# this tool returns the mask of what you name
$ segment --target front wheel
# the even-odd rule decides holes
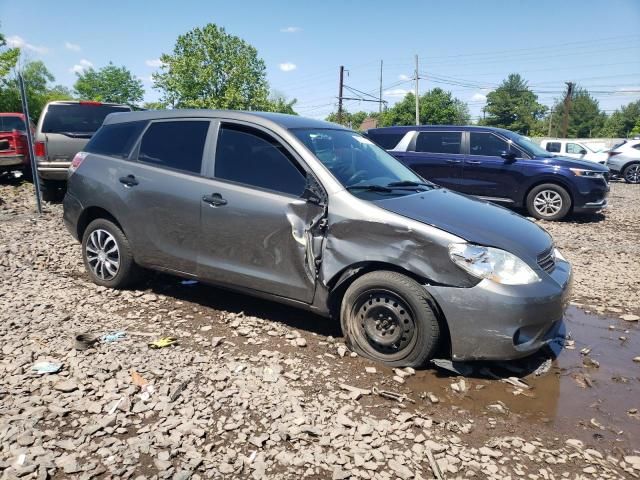
[[[640,163],[636,163],[626,166],[623,172],[623,177],[626,183],[635,184],[640,184]]]
[[[571,198],[566,189],[556,184],[549,183],[536,186],[527,194],[526,205],[527,209],[530,215],[537,219],[553,221],[562,219],[568,214],[571,208]]]
[[[422,286],[412,279],[397,272],[385,271],[378,271],[365,274],[353,282],[346,291],[341,306],[341,325],[349,347],[359,354],[393,367],[400,367],[404,366],[417,367],[424,365],[435,353],[440,341],[440,327],[435,313],[433,300]]]

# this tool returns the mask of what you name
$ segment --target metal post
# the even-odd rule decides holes
[[[419,115],[419,83],[418,85],[419,80],[418,59],[418,55],[415,55],[415,124],[418,125],[420,124]]]
[[[34,187],[38,214],[42,214],[41,195],[35,155],[32,134],[30,126],[30,117],[28,107],[28,102],[22,73],[18,72],[18,76],[23,113],[25,117],[25,122],[28,151],[29,153]]]
[[[568,125],[572,99],[572,95],[574,86],[574,82],[566,82],[567,86],[567,91],[566,96],[564,100],[564,112],[562,126],[562,138],[567,138],[568,132]]]
[[[340,66],[339,83],[338,109],[338,116],[337,114],[339,124],[342,124],[342,116],[343,112],[342,108],[343,96],[343,84],[344,66]]]

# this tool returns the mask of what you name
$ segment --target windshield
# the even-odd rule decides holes
[[[541,157],[546,158],[553,157],[553,154],[552,154],[526,138],[522,136],[515,133],[511,133],[509,137],[514,143],[532,155],[536,157]]]
[[[20,130],[25,131],[25,126],[24,122],[21,117],[15,116],[0,116],[0,132],[10,132],[14,130]]]
[[[42,128],[42,133],[95,133],[101,125],[108,114],[116,112],[127,112],[131,111],[130,107],[99,104],[89,104],[78,103],[74,104],[54,104],[49,106],[46,112]]]
[[[382,194],[402,194],[402,189],[407,189],[404,193],[411,193],[411,188],[414,192],[417,187],[434,187],[417,175],[367,138],[353,131],[333,129],[293,129],[292,131],[331,173],[341,184],[357,195],[366,190],[373,191]]]

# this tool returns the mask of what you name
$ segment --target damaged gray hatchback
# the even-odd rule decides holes
[[[80,241],[86,270],[94,283],[119,289],[130,284],[145,267],[287,303],[339,319],[348,342],[355,352],[393,366],[421,366],[440,349],[449,351],[454,360],[511,359],[528,355],[552,340],[562,319],[571,283],[571,268],[542,227],[508,210],[437,186],[424,180],[360,134],[330,123],[281,114],[198,110],[176,110],[110,114],[85,149],[73,159],[64,206],[64,220],[72,235]]]

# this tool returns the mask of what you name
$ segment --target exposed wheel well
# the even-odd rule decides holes
[[[562,182],[555,179],[544,179],[536,182],[529,187],[526,191],[522,201],[522,205],[526,210],[527,206],[527,199],[531,191],[536,187],[543,184],[553,184],[558,186],[562,188],[566,191],[570,198],[571,202],[571,207],[570,211],[572,211],[575,203],[573,195],[571,190],[569,186]]]
[[[396,265],[390,264],[383,262],[361,262],[347,267],[333,277],[329,283],[329,289],[328,304],[331,316],[334,318],[339,319],[342,300],[346,291],[353,282],[358,278],[367,273],[380,270],[393,271],[407,276],[422,285],[430,283],[430,280],[415,274]],[[447,322],[443,313],[434,298],[432,301],[436,316],[440,325],[442,346],[446,349],[448,354],[451,352],[451,347],[450,334]]]
[[[78,239],[81,241],[85,231],[88,225],[94,220],[99,218],[103,218],[108,220],[116,224],[122,231],[122,227],[118,221],[111,213],[104,209],[100,207],[93,206],[89,207],[83,211],[77,223],[77,231]]]

